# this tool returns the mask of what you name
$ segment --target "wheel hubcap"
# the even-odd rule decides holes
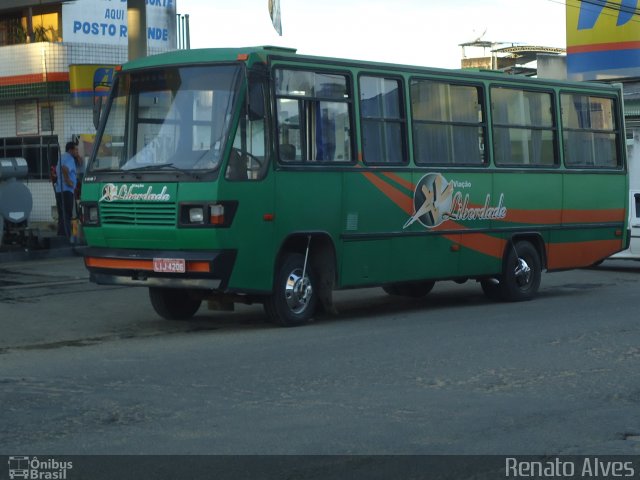
[[[518,258],[515,270],[515,276],[518,283],[521,287],[527,286],[531,279],[531,269],[527,263],[523,258]]]
[[[285,288],[285,297],[288,305],[292,312],[296,314],[302,313],[307,307],[313,293],[313,290],[308,276],[306,275],[302,279],[302,271],[298,269],[290,273],[287,280]]]

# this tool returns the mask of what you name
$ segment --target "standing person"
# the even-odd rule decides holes
[[[76,163],[75,157],[78,156],[77,145],[73,142],[68,142],[65,147],[65,152],[61,157],[56,167],[56,181],[54,186],[58,215],[58,235],[65,236],[70,239],[71,233],[71,223],[74,201],[74,192],[77,184]]]

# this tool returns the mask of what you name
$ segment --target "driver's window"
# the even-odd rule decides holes
[[[245,105],[245,111],[240,120],[232,146],[225,174],[225,179],[238,181],[261,180],[267,173],[267,158],[265,116],[265,103],[263,85],[259,83],[250,83],[248,94],[249,104]]]
[[[246,118],[242,119],[236,133],[226,170],[225,178],[231,180],[258,180],[263,178],[266,173],[266,156],[264,119],[261,119],[252,121]]]

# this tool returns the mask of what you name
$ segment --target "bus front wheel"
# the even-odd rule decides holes
[[[149,287],[149,295],[152,306],[158,315],[168,320],[187,320],[194,316],[201,304],[201,300],[192,298],[187,290],[181,289]]]
[[[316,306],[318,297],[316,287],[315,275],[308,263],[305,269],[304,255],[294,253],[288,253],[283,257],[275,277],[273,293],[265,299],[264,304],[265,311],[271,321],[283,326],[297,326],[307,323],[313,316]]]

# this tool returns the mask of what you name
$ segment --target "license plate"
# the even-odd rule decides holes
[[[185,259],[159,258],[153,258],[153,271],[163,273],[185,273],[186,270],[185,265]]]

